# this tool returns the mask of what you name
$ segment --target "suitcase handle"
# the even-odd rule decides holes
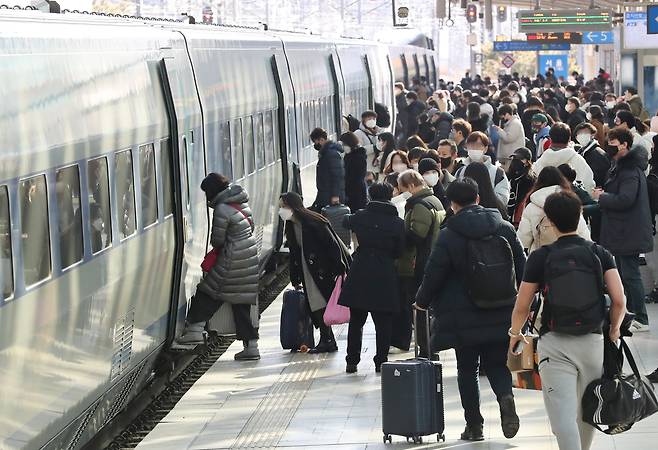
[[[419,358],[418,328],[417,321],[418,308],[413,307],[414,336],[414,350],[415,358]],[[422,311],[425,317],[425,326],[427,342],[425,343],[428,354],[428,359],[430,359],[431,352],[430,345],[430,329],[429,310],[424,310],[426,311]]]

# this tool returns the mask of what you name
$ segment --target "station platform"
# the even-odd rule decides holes
[[[175,407],[136,448],[143,450],[201,450],[237,448],[354,449],[428,448],[494,450],[517,449],[539,450],[558,449],[557,444],[551,433],[540,391],[515,390],[518,412],[521,419],[521,429],[515,439],[507,440],[502,435],[497,403],[485,377],[481,377],[482,409],[485,420],[485,442],[471,443],[458,440],[464,424],[456,377],[456,363],[453,350],[442,352],[446,417],[446,443],[435,443],[435,436],[427,436],[422,445],[411,445],[402,437],[394,436],[392,445],[382,442],[381,417],[380,376],[375,374],[373,361],[375,342],[374,327],[369,319],[364,332],[363,357],[357,374],[345,374],[346,325],[334,327],[340,352],[321,355],[293,354],[281,349],[279,342],[279,324],[281,295],[262,315],[260,333],[261,360],[256,362],[234,362],[233,357],[242,347],[240,342],[235,342],[213,367],[192,386]],[[655,449],[658,441],[658,414],[636,425],[629,432],[613,437],[597,432],[592,450],[623,449],[646,450]],[[654,330],[636,335],[630,341],[640,369],[647,374],[658,366],[658,305],[648,305]],[[412,354],[389,355],[391,360],[410,358]]]

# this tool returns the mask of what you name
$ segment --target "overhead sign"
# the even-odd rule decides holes
[[[647,31],[647,13],[643,11],[639,12],[626,12],[624,16],[624,28],[623,39],[624,49],[653,49],[658,48],[658,35],[648,34]]]
[[[562,77],[567,80],[568,74],[568,54],[564,54],[560,55],[538,55],[538,73],[545,74],[551,67],[554,71],[556,79]]]
[[[523,10],[518,12],[519,24],[519,32],[527,33],[540,32],[575,32],[598,31],[607,31],[611,30],[612,24],[612,14],[609,10],[599,9],[591,10]]]
[[[514,57],[513,59],[512,55],[507,54],[501,61],[502,65],[508,69],[512,67],[515,62]]]
[[[527,51],[564,51],[572,49],[570,43],[547,43],[523,41],[503,41],[501,42],[493,42],[493,50],[499,52],[509,52],[518,51],[522,52]]]
[[[408,26],[409,24],[410,5],[408,0],[392,0],[393,16],[393,25],[396,27],[401,27]]]
[[[582,39],[583,35],[580,33],[562,32],[564,33],[549,32],[551,33],[527,33],[526,36],[527,41],[539,42],[546,43],[564,42],[574,44],[578,44],[582,43]]]
[[[605,31],[603,32],[589,32],[583,33],[582,38],[582,44],[599,45],[614,44],[614,33],[611,31]]]
[[[658,34],[658,5],[652,6],[647,6],[647,34]]]

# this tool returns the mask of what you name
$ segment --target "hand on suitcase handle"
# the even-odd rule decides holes
[[[412,305],[416,310],[423,311],[427,311],[428,309],[421,306],[416,303],[412,303],[414,304]]]

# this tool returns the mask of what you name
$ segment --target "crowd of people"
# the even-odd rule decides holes
[[[304,291],[313,324],[320,330],[320,340],[310,353],[338,352],[336,338],[322,319],[338,277],[346,276],[338,303],[351,310],[346,353],[346,373],[359,371],[363,327],[370,313],[376,328],[375,369],[378,373],[390,353],[409,351],[412,344],[413,308],[433,316],[430,348],[421,348],[421,354],[432,359],[439,350],[454,349],[457,357],[458,383],[466,425],[462,440],[484,440],[478,376],[483,369],[499,403],[503,435],[513,438],[520,427],[507,360],[527,333],[528,317],[540,315],[539,366],[548,418],[561,449],[590,449],[594,428],[583,424],[578,405],[587,384],[603,374],[603,339],[617,341],[627,309],[634,317],[628,333],[646,332],[650,327],[645,303],[658,299],[658,290],[645,294],[639,267],[647,261],[657,271],[652,255],[658,206],[658,160],[654,156],[654,144],[658,144],[658,115],[650,119],[635,88],[627,88],[621,97],[614,94],[608,74],[601,70],[597,78],[586,83],[576,72],[570,81],[559,83],[551,71],[532,80],[515,74],[494,82],[487,77],[464,78],[460,84],[440,80],[436,91],[417,79],[409,91],[402,83],[395,83],[396,119],[387,132],[376,111],[363,111],[359,125],[344,122],[345,131],[335,143],[321,127],[309,132],[318,156],[315,200],[309,209],[295,192],[281,196],[279,215],[285,223],[293,286]],[[209,202],[215,209],[212,243],[232,237],[223,230],[227,220],[237,223],[246,239],[251,222],[245,195],[221,178],[204,181]],[[196,332],[218,305],[203,307],[206,296],[224,290],[217,276],[231,280],[229,269],[210,271],[192,304],[190,329]],[[351,210],[342,223],[354,236],[354,250],[351,254],[320,211],[329,205],[346,204]],[[244,360],[257,357],[257,329],[248,322],[248,307],[233,305],[239,337],[245,341]],[[575,294],[584,305],[576,320],[561,305]],[[253,304],[254,291],[236,286],[246,305]],[[583,269],[560,272],[560,265],[570,264]],[[245,249],[245,259],[252,256],[246,244],[233,250]],[[658,369],[648,377],[658,383]],[[419,328],[417,341],[425,341]]]

